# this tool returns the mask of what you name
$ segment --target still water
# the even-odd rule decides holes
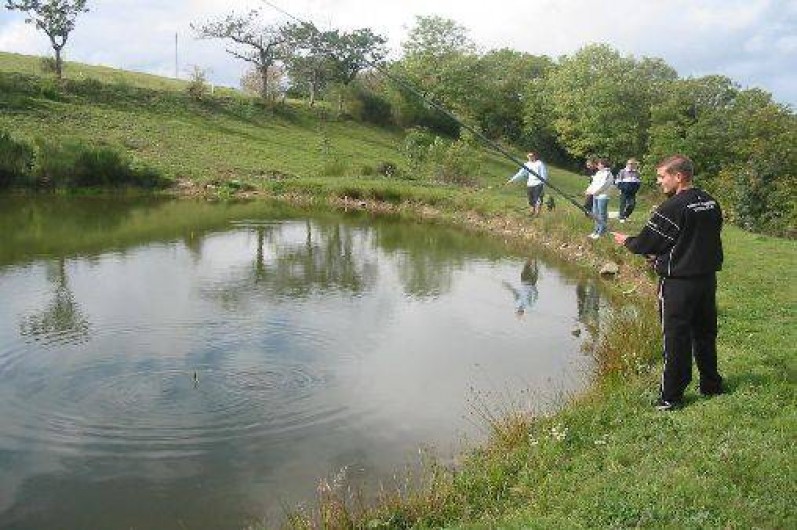
[[[320,479],[339,487],[373,485],[418,460],[419,447],[431,448],[444,459],[485,433],[473,410],[514,406],[546,410],[589,383],[591,362],[581,349],[594,328],[601,302],[594,282],[573,277],[532,250],[521,257],[492,240],[452,230],[361,216],[312,215],[262,203],[236,204],[97,198],[0,198],[0,528],[239,528],[256,521],[278,522],[285,508],[312,500]]]

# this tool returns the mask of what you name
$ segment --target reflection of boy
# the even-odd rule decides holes
[[[596,323],[598,320],[600,301],[600,296],[594,283],[589,281],[582,281],[577,284],[576,289],[578,312],[578,316],[580,321],[585,324]]]
[[[532,308],[536,304],[538,297],[538,290],[536,285],[539,277],[539,272],[537,260],[527,260],[521,272],[521,280],[519,288],[517,290],[507,282],[503,282],[505,286],[512,292],[515,299],[515,313],[519,318],[523,316],[527,310]]]

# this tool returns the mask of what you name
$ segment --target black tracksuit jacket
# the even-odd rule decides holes
[[[659,206],[638,236],[628,238],[624,244],[632,253],[655,256],[654,266],[658,275],[664,278],[685,278],[708,275],[720,270],[723,262],[723,253],[720,233],[722,226],[722,212],[716,200],[704,191],[697,188],[689,188],[673,196]]]

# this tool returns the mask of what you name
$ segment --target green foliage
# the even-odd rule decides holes
[[[524,126],[524,94],[526,87],[544,79],[553,67],[553,63],[547,56],[536,56],[507,49],[488,52],[478,58],[477,71],[469,96],[465,100],[471,115],[478,124],[481,131],[489,137],[505,139],[512,142],[518,142],[522,139]]]
[[[28,176],[32,165],[34,155],[33,150],[28,144],[16,140],[7,132],[0,130],[0,188],[6,187],[22,181]]]
[[[608,45],[591,45],[583,48],[570,57],[565,57],[547,80],[545,90],[550,91],[553,125],[559,141],[571,155],[581,158],[593,153],[599,153],[615,161],[646,152],[650,121],[649,110],[652,103],[676,76],[675,71],[662,62],[644,59],[639,61],[632,57],[624,58]],[[530,108],[528,112],[536,112],[536,108]]]
[[[358,121],[370,123],[382,126],[389,126],[392,122],[392,109],[390,103],[383,97],[354,82],[349,88],[347,92],[348,98],[346,105],[349,116]]]
[[[147,187],[163,186],[164,182],[154,170],[146,168],[137,168],[132,166],[129,160],[116,150],[108,147],[90,147],[77,140],[69,139],[57,143],[39,139],[36,143],[36,157],[29,185],[60,188],[89,187],[116,187],[129,185]]]
[[[407,132],[403,146],[403,150],[411,174],[417,177],[424,177],[439,182],[452,184],[471,185],[475,182],[475,176],[479,174],[481,165],[477,150],[472,143],[464,140],[452,141],[441,138],[426,130],[416,128]]]
[[[57,74],[57,67],[56,60],[51,57],[42,57],[40,61],[40,68],[41,72],[47,75],[52,74]]]

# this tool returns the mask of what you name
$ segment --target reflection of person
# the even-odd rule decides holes
[[[517,289],[504,280],[503,285],[512,292],[515,302],[515,315],[520,318],[530,309],[536,304],[539,295],[537,285],[539,274],[539,269],[537,259],[528,259],[524,264],[520,277],[520,285]]]
[[[586,325],[594,325],[598,322],[600,301],[600,295],[594,281],[585,280],[578,283],[576,287],[576,291],[578,315],[578,320]]]
[[[595,227],[592,233],[588,236],[592,239],[598,239],[607,231],[608,225],[608,211],[609,193],[614,181],[610,168],[609,160],[602,158],[597,161],[598,170],[593,176],[590,184],[585,191],[585,196],[593,196],[593,214],[595,221]]]
[[[664,368],[659,399],[656,405],[659,410],[670,410],[681,405],[684,392],[692,377],[692,356],[694,355],[700,377],[699,389],[704,396],[723,393],[722,379],[717,368],[716,337],[717,333],[716,286],[716,272],[721,269],[723,254],[721,239],[722,215],[718,202],[706,192],[693,186],[693,162],[683,155],[675,155],[664,159],[657,167],[657,182],[669,198],[656,209],[640,233],[633,237],[616,232],[613,239],[634,253],[651,256],[654,267],[660,278],[659,291],[659,307],[664,337]]]
[[[548,181],[548,175],[546,166],[538,157],[537,153],[532,151],[527,154],[528,160],[518,172],[505,183],[506,184],[527,179],[527,185],[528,203],[531,209],[532,215],[539,215],[541,209],[544,190],[544,183]]]
[[[620,192],[619,221],[623,224],[633,211],[636,203],[636,195],[640,187],[641,179],[638,170],[639,163],[634,157],[627,161],[626,167],[618,172],[615,182],[617,187]]]

